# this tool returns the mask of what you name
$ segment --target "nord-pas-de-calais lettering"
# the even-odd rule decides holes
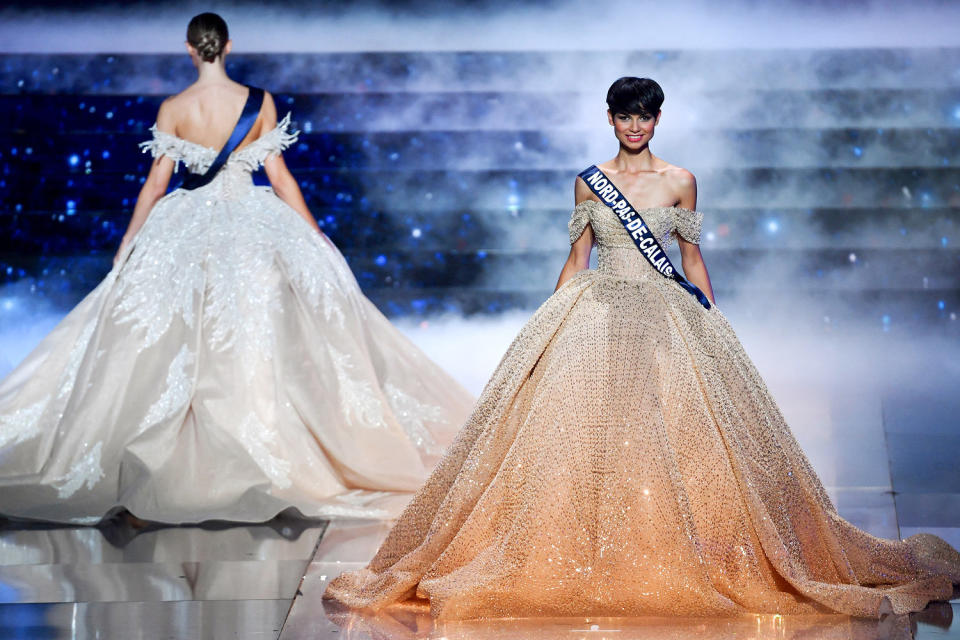
[[[583,179],[595,194],[609,206],[624,222],[626,228],[642,253],[647,257],[652,266],[665,276],[672,277],[674,270],[669,260],[650,230],[629,203],[609,181],[598,168],[590,167],[595,170],[593,174]]]
[[[672,279],[697,299],[706,310],[711,308],[710,302],[702,291],[676,272],[672,264],[651,230],[647,226],[640,215],[597,166],[593,165],[579,174],[594,194],[617,215],[639,250],[653,267],[664,276]]]

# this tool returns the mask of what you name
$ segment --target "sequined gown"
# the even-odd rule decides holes
[[[507,351],[458,437],[365,569],[340,575],[323,596],[353,609],[378,609],[413,599],[428,600],[432,614],[442,619],[541,616],[727,615],[764,612],[793,614],[831,611],[860,616],[920,610],[931,599],[947,599],[960,576],[960,555],[937,537],[922,534],[901,542],[874,538],[840,518],[726,319],[715,307],[707,312],[692,296],[649,266],[609,207],[590,201],[577,205],[569,225],[571,243],[591,224],[599,249],[598,269],[578,272],[538,309]],[[644,221],[666,242],[674,233],[697,244],[702,215],[679,207],[643,210]]]
[[[176,523],[218,519],[261,522],[292,506],[309,517],[390,517],[422,482],[470,410],[473,398],[397,331],[362,294],[341,254],[269,189],[253,185],[250,173],[294,141],[288,117],[273,130],[233,154],[211,183],[193,191],[177,189],[160,200],[131,244],[107,276],[0,385],[0,515],[84,523],[96,522],[118,506],[143,519]],[[199,173],[210,166],[218,152],[153,129],[153,139],[141,145],[155,156],[165,155]]]

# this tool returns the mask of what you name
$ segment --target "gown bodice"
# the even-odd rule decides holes
[[[571,244],[580,238],[587,224],[592,228],[598,248],[598,270],[604,273],[633,279],[662,278],[639,251],[617,216],[609,207],[594,200],[586,200],[575,206],[568,226]],[[656,207],[638,210],[644,221],[665,249],[679,236],[692,243],[699,244],[703,213],[679,207]]]
[[[251,176],[270,156],[281,153],[298,139],[299,132],[291,129],[290,113],[286,115],[273,129],[231,154],[223,168],[214,180],[208,185],[196,190],[206,193],[212,192],[225,196],[243,191],[253,185]],[[152,139],[139,144],[144,153],[149,152],[155,159],[165,155],[175,162],[175,171],[179,169],[181,161],[190,172],[200,174],[206,172],[220,152],[216,149],[186,140],[170,133],[159,130],[155,124],[151,127]]]

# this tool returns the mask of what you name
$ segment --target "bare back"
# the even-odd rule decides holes
[[[241,114],[250,90],[242,84],[227,80],[221,82],[195,83],[182,92],[167,99],[161,106],[158,116],[158,127],[183,139],[203,146],[219,150],[226,144]],[[263,118],[261,113],[248,135],[240,144],[240,149],[258,138],[263,127]]]

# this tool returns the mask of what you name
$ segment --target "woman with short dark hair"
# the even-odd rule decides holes
[[[857,616],[918,611],[930,601],[948,599],[960,577],[960,555],[941,539],[924,533],[900,542],[875,538],[840,518],[736,335],[715,305],[708,273],[698,247],[702,216],[696,210],[696,181],[691,173],[654,155],[649,147],[661,115],[662,89],[650,79],[621,78],[609,89],[607,114],[620,148],[615,158],[581,172],[575,183],[576,204],[569,225],[571,249],[554,294],[536,312],[512,344],[451,448],[396,524],[367,568],[341,575],[330,583],[324,596],[350,608],[374,610],[402,602],[428,601],[432,616],[449,619],[545,616],[713,616],[752,613],[805,614],[836,612]],[[662,247],[675,239],[680,245],[684,278],[671,264]],[[598,269],[588,269],[593,244],[599,245]]]

